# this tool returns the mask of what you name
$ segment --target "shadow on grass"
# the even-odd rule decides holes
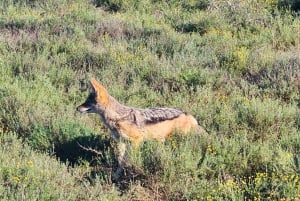
[[[113,140],[108,137],[98,136],[90,136],[84,136],[78,137],[64,143],[56,145],[54,149],[55,155],[60,161],[64,162],[73,167],[77,165],[87,164],[91,167],[91,171],[85,174],[84,179],[88,180],[92,183],[94,183],[95,179],[98,178],[114,183],[119,189],[122,193],[127,191],[132,183],[138,181],[145,180],[146,178],[143,173],[144,172],[128,161],[123,171],[121,176],[117,181],[112,178],[113,173],[117,170],[118,165],[116,151],[117,144]]]
[[[71,140],[64,143],[57,144],[54,149],[55,155],[63,162],[65,162],[72,166],[80,164],[87,160],[92,165],[95,160],[99,160],[103,164],[109,165],[110,163],[109,159],[113,160],[114,158],[112,151],[113,151],[113,146],[111,140],[107,138],[100,136],[89,136],[83,136],[77,137]]]

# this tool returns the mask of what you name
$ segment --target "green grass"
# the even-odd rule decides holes
[[[266,0],[252,1],[156,1],[152,0],[138,1],[97,0],[93,1],[66,0],[38,1],[3,0],[1,4],[0,23],[0,200],[295,200],[300,199],[300,92],[300,21],[297,1]],[[209,137],[193,135],[186,137],[176,135],[165,142],[146,142],[137,150],[128,149],[129,162],[120,181],[112,181],[111,176],[116,167],[115,144],[97,115],[83,115],[75,112],[75,108],[85,100],[88,92],[88,79],[94,76],[107,87],[108,91],[122,103],[137,107],[167,106],[180,108],[194,115],[202,126],[208,131]]]

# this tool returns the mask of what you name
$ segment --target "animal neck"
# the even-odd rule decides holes
[[[100,116],[105,125],[112,131],[114,131],[119,127],[118,122],[119,120],[124,119],[124,115],[125,117],[128,113],[129,109],[130,108],[120,103],[115,99],[113,97],[109,96],[109,104],[107,104],[105,108],[102,108],[97,112]]]

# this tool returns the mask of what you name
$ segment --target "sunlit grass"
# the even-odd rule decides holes
[[[299,44],[300,20],[295,10],[290,11],[281,6],[282,2],[274,0],[248,1],[174,1],[170,2],[150,1],[121,1],[109,0],[105,1],[55,0],[49,1],[21,0],[3,0],[0,16],[0,200],[296,200],[300,199],[299,162],[300,142],[299,79],[300,75]],[[149,107],[164,106],[180,108],[194,116],[210,135],[206,136],[191,135],[183,137],[178,134],[163,142],[146,142],[137,150],[131,149],[128,142],[128,164],[120,181],[112,181],[111,176],[116,167],[115,144],[110,138],[109,132],[97,115],[83,115],[76,113],[75,108],[86,99],[88,91],[88,80],[92,77],[98,79],[116,99],[125,104],[137,107]],[[290,9],[295,9],[292,1]]]

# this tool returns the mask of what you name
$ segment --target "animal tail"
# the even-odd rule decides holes
[[[191,115],[189,115],[189,116],[191,120],[191,123],[192,121],[195,129],[195,131],[197,134],[208,135],[209,135],[205,129],[199,125],[196,119]]]
[[[203,135],[209,135],[207,131],[202,127],[199,125],[198,125],[196,129],[196,132]]]

